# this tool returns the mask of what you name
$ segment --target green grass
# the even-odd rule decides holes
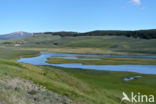
[[[37,35],[30,37],[19,39],[6,40],[0,41],[0,46],[11,47],[15,47],[16,42],[17,43],[20,43],[20,48],[67,48],[71,49],[76,48],[92,48],[93,50],[89,52],[91,53],[95,49],[100,50],[104,50],[99,53],[101,54],[105,54],[105,50],[106,51],[111,52],[109,53],[106,52],[108,54],[121,54],[140,55],[155,55],[156,53],[156,49],[155,45],[156,43],[156,39],[144,40],[146,39],[138,39],[130,38],[122,36],[87,36],[69,37],[63,37],[50,35],[46,34],[41,34],[43,35]],[[86,54],[88,52],[87,50]],[[76,52],[75,50],[74,52]]]
[[[32,57],[40,54],[40,52],[39,51],[29,50],[20,50],[17,48],[0,48],[0,59],[9,59],[13,60],[17,59],[21,57]]]
[[[48,91],[48,89],[43,87],[46,87],[46,83],[45,85],[41,83],[47,82],[49,81],[47,76],[47,78],[42,77],[42,71],[41,69],[34,66],[21,64],[17,63],[13,61],[4,60],[0,60],[0,93],[0,100],[4,101],[8,104],[42,104],[46,103],[47,104],[51,104],[52,102],[59,103],[68,102],[67,98],[62,95],[59,95],[55,93]],[[35,98],[39,99],[38,101],[34,101]],[[48,80],[43,82],[44,78],[46,80]],[[54,101],[49,101],[52,100]],[[36,84],[33,84],[34,83]]]
[[[110,104],[119,103],[122,96],[122,91],[124,91],[128,93],[132,91],[137,92],[139,92],[143,94],[156,94],[156,90],[155,89],[156,85],[155,80],[156,76],[154,75],[143,75],[134,73],[122,72],[101,71],[90,70],[74,69],[69,69],[53,67],[45,66],[35,66],[26,64],[18,63],[17,63],[13,61],[4,60],[0,60],[0,73],[1,73],[8,76],[21,78],[32,81],[36,84],[42,85],[43,86],[50,90],[62,95],[64,95],[68,97],[77,103],[80,102],[80,104]],[[139,75],[143,76],[142,78],[138,78],[137,80],[126,82],[123,81],[123,78],[132,76],[136,76],[134,75]]]
[[[95,98],[94,98],[86,93],[91,92],[92,92],[92,89],[85,83],[84,83],[76,78],[73,77],[69,75],[65,72],[63,72],[57,69],[53,68],[50,68],[53,70],[48,70],[45,68],[41,68],[30,65],[16,63],[16,62],[4,60],[0,60],[1,65],[0,63],[1,69],[0,67],[0,72],[6,75],[14,77],[24,78],[24,79],[33,81],[35,83],[43,86],[50,90],[58,93],[69,97],[76,102],[79,102],[87,104],[87,103],[91,103],[95,102]],[[11,62],[11,66],[10,64]]]
[[[156,65],[156,60],[154,59],[144,59],[128,58],[101,58],[101,60],[87,60],[75,59],[71,59],[55,58],[51,58],[46,62],[50,63],[55,64],[72,63],[81,63],[85,65],[119,65],[123,64],[138,65]]]
[[[123,91],[129,94],[131,91],[135,92],[139,92],[143,94],[152,94],[156,96],[156,82],[155,84],[156,75],[145,75],[136,73],[124,72],[103,71],[91,70],[62,68],[58,67],[44,66],[37,66],[26,64],[21,63],[17,63],[15,60],[18,58],[23,57],[29,57],[37,55],[39,55],[39,51],[28,50],[24,50],[12,48],[0,48],[2,49],[0,56],[0,80],[4,81],[3,80],[4,76],[8,76],[11,78],[16,78],[31,81],[36,85],[39,85],[45,87],[46,89],[56,93],[62,96],[65,96],[73,101],[73,103],[80,104],[119,104],[122,97],[122,93]],[[127,77],[135,76],[138,75],[142,76],[142,77],[132,81],[126,82],[123,79]],[[3,96],[3,93],[0,93],[0,102],[4,100],[5,102],[9,101],[8,96]],[[131,103],[125,102],[125,104],[129,104]],[[121,59],[116,59],[119,60],[123,60]]]

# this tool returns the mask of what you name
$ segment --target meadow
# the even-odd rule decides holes
[[[59,103],[68,104],[113,104],[120,103],[122,96],[122,91],[129,93],[132,91],[137,92],[144,94],[156,94],[156,90],[155,89],[156,85],[155,81],[156,75],[146,75],[135,73],[123,72],[101,71],[91,70],[62,68],[58,67],[44,66],[37,66],[20,63],[16,63],[16,59],[22,57],[29,57],[39,55],[39,51],[33,51],[13,49],[2,49],[0,57],[0,69],[1,79],[0,84],[3,89],[0,95],[0,101],[9,104],[29,104],[33,103],[38,104],[45,102],[48,98],[46,95],[47,92],[50,93],[50,98],[51,96],[52,101]],[[26,82],[42,88],[44,88],[47,90],[40,90],[42,91],[35,90],[37,87],[34,88],[29,86],[27,90],[27,85],[21,85],[25,88],[19,86],[17,83],[13,84],[7,84],[14,80],[18,80],[18,84],[19,83]],[[140,75],[142,77],[132,81],[126,82],[123,79],[127,77],[135,76],[136,75]],[[129,104],[127,101],[122,104]],[[7,83],[4,87],[4,82]],[[22,96],[19,99],[18,96]],[[46,101],[49,102],[51,101]]]
[[[121,36],[82,36],[72,37],[70,36],[64,37],[47,34],[37,34],[30,37],[19,39],[4,40],[0,41],[0,46],[7,47],[16,47],[16,44],[20,45],[17,47],[20,48],[30,48],[34,50],[34,48],[36,49],[53,51],[54,52],[59,52],[78,53],[84,53],[91,54],[89,53],[96,54],[108,54],[135,55],[155,55],[156,53],[156,49],[155,45],[156,43],[156,39],[149,39],[132,38]]]
[[[89,60],[75,59],[71,59],[55,58],[49,58],[47,62],[52,64],[56,64],[71,63],[81,63],[85,65],[122,65],[120,64],[125,65],[156,65],[156,60],[154,59],[144,59],[128,58],[100,58],[100,60]],[[95,59],[97,58],[95,57],[94,57]]]
[[[122,94],[123,91],[129,94],[133,91],[134,92],[139,92],[142,94],[152,94],[156,96],[156,82],[155,84],[156,75],[146,75],[137,73],[127,72],[103,71],[91,70],[85,69],[81,69],[63,68],[51,66],[37,66],[21,63],[16,62],[16,60],[22,57],[31,57],[40,55],[40,51],[51,52],[77,53],[96,54],[107,54],[130,55],[150,55],[155,56],[156,54],[155,39],[148,40],[142,39],[137,39],[120,36],[121,37],[113,36],[95,36],[69,37],[53,36],[48,34],[46,35],[37,35],[30,37],[20,39],[4,40],[0,40],[0,103],[5,104],[54,104],[115,104],[119,104],[123,95]],[[150,59],[116,58],[101,58],[101,60],[82,60],[62,59],[56,58],[54,59],[49,59],[48,63],[62,63],[79,62],[85,64],[95,64],[99,65],[112,64],[150,64],[155,65],[156,61],[154,59]],[[125,81],[122,79],[131,77],[134,76],[143,76],[131,81]],[[131,104],[125,101],[121,104]],[[16,44],[20,44],[19,47],[15,46]]]

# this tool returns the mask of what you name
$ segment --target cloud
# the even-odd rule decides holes
[[[136,5],[140,5],[141,4],[141,0],[130,0]]]

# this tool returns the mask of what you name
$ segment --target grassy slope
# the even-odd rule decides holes
[[[120,95],[122,91],[128,91],[140,92],[145,94],[150,94],[150,93],[155,95],[155,91],[156,84],[154,84],[156,75],[143,75],[135,73],[119,72],[103,71],[89,70],[75,69],[77,70],[69,69],[65,69],[63,68],[61,69],[69,73],[70,73],[76,77],[86,82],[97,89],[105,95],[102,91],[107,92],[105,93],[109,95],[107,95],[105,96],[117,95],[117,96],[113,98],[119,98],[119,94]],[[133,81],[128,82],[124,82],[123,79],[123,78],[132,76],[136,76],[134,75],[139,75],[143,76],[143,77]]]
[[[34,51],[29,50],[25,51],[26,50],[20,50],[17,48],[0,48],[0,59],[13,60],[17,59],[21,57],[30,57],[35,56],[41,54],[39,53],[41,52],[37,51],[32,50]]]
[[[97,53],[117,54],[134,54],[141,55],[145,54],[152,55],[156,54],[156,48],[154,44],[156,44],[156,39],[144,40],[146,39],[138,39],[130,38],[122,36],[88,36],[70,37],[64,37],[48,35],[48,34],[46,35],[37,35],[35,36],[22,39],[17,39],[2,41],[1,40],[0,45],[11,47],[15,45],[17,43],[21,43],[21,46],[19,47],[30,48],[70,48],[68,49],[75,48],[85,48],[90,49],[87,51],[86,49],[86,53],[88,53],[89,50],[90,52],[91,54],[93,50],[96,54],[95,49],[100,50]],[[76,49],[72,51],[75,52],[76,52],[77,49]],[[106,51],[108,52],[105,52]]]
[[[106,103],[108,104],[119,103],[120,101],[122,91],[128,92],[132,91],[136,92],[140,92],[143,94],[154,94],[156,93],[155,88],[156,87],[155,80],[156,76],[152,75],[142,75],[144,77],[133,81],[127,82],[123,82],[123,78],[136,75],[140,75],[140,74],[131,73],[123,72],[117,72],[97,71],[75,69],[54,68],[46,66],[38,67],[31,65],[17,63],[12,61],[0,60],[0,67],[1,65],[0,73],[10,76],[15,77],[22,78],[33,81],[35,83],[43,86],[50,90],[58,93],[67,96],[76,102],[82,104],[102,104]]]
[[[156,60],[154,59],[143,59],[127,58],[100,58],[103,60],[89,60],[73,59],[69,59],[55,58],[51,58],[46,62],[54,64],[70,63],[81,63],[87,65],[117,65],[126,64],[135,65],[133,64],[138,65],[156,65]]]
[[[154,94],[156,97],[156,91],[155,89],[156,85],[155,80],[156,76],[154,75],[143,75],[135,73],[122,72],[100,71],[91,70],[71,69],[59,68],[55,67],[43,66],[36,66],[25,64],[14,62],[17,57],[33,55],[38,54],[37,52],[31,51],[24,51],[11,49],[13,51],[8,52],[9,49],[3,49],[3,53],[1,50],[0,67],[0,72],[1,76],[6,76],[6,75],[11,77],[20,78],[33,81],[35,84],[44,86],[47,89],[62,95],[65,95],[71,99],[75,102],[81,104],[115,104],[120,102],[120,99],[122,95],[122,91],[129,92],[133,91],[136,92],[140,92],[143,94]],[[139,75],[143,76],[143,77],[133,81],[125,82],[124,83],[123,78],[127,77],[136,76],[134,75]],[[1,97],[4,93],[0,93],[0,100],[4,100],[4,98],[7,102],[9,100],[5,96]],[[11,52],[15,54],[10,54],[10,52]]]
[[[90,103],[91,104],[101,104],[98,102],[105,102],[101,100],[100,101],[96,100],[93,95],[88,95],[88,93],[94,94],[99,93],[95,90],[94,92],[94,88],[90,88],[92,87],[86,83],[85,83],[77,78],[76,78],[69,74],[56,68],[51,68],[50,66],[50,70],[44,67],[39,67],[31,65],[23,64],[15,62],[11,57],[11,61],[3,59],[0,59],[0,74],[9,76],[14,77],[20,78],[33,81],[36,85],[37,84],[41,85],[45,87],[49,90],[56,92],[62,95],[65,95],[69,97],[77,103],[84,104],[82,103],[86,104]],[[5,97],[5,102],[9,102],[6,97],[8,96],[4,96],[2,97],[0,97],[1,100],[4,100]],[[114,100],[108,99],[108,102],[115,102]],[[30,52],[24,51],[28,54],[33,54]],[[25,53],[22,52],[22,54],[17,54],[20,56]],[[3,53],[3,55],[8,55],[4,53]],[[5,93],[1,93],[1,96]],[[17,49],[16,51],[18,52]],[[13,51],[15,51],[14,49]]]
[[[133,91],[138,92],[145,94],[156,94],[155,90],[156,86],[155,80],[156,76],[154,75],[140,75],[144,77],[128,82],[124,82],[123,78],[137,75],[141,74],[134,73],[122,72],[100,71],[89,70],[73,69],[67,69],[54,67],[44,66],[36,66],[18,63],[14,61],[20,57],[24,57],[38,55],[41,50],[53,52],[59,52],[82,53],[107,54],[121,54],[126,55],[124,54],[137,55],[155,55],[156,49],[155,45],[156,41],[155,39],[149,40],[128,38],[126,37],[108,36],[102,37],[104,36],[80,37],[65,37],[46,35],[41,35],[43,36],[38,36],[21,39],[16,39],[4,41],[0,41],[0,47],[13,47],[11,48],[0,48],[0,72],[3,76],[7,75],[8,76],[32,81],[36,84],[43,85],[46,89],[59,93],[57,94],[65,95],[71,99],[75,102],[81,104],[116,104],[120,103],[120,99],[122,95],[122,91],[129,92]],[[0,93],[0,101],[6,99],[4,100],[8,101],[7,97]],[[20,49],[14,49],[14,45],[17,43],[21,43]]]

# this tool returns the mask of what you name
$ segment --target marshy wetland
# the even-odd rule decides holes
[[[149,95],[150,94],[156,96],[156,83],[155,66],[156,60],[155,47],[154,45],[156,41],[154,39],[152,40],[134,39],[122,37],[84,37],[85,43],[88,47],[82,46],[79,41],[83,40],[83,37],[72,37],[46,36],[41,36],[37,35],[36,37],[31,37],[19,39],[7,40],[0,41],[0,87],[4,90],[1,90],[0,97],[0,103],[9,104],[43,104],[43,102],[61,104],[117,104],[121,102],[122,94],[123,91],[127,93],[134,92],[138,92]],[[18,47],[15,47],[16,42],[20,42],[24,42]],[[53,45],[53,39],[56,43],[57,40],[58,45]],[[97,43],[95,45],[91,44],[95,39]],[[74,39],[70,43],[66,44],[66,40],[68,41]],[[131,104],[128,102],[124,101],[125,104]],[[143,46],[142,43],[149,43]],[[116,42],[119,38],[120,43]],[[138,45],[134,47],[133,43]],[[97,70],[100,65],[101,69]],[[117,47],[113,47],[116,43]],[[134,71],[135,67],[138,71]],[[24,87],[18,86],[20,84]],[[139,43],[138,40],[142,40]],[[113,43],[109,42],[113,40]],[[9,42],[9,44],[3,44]],[[12,83],[13,80],[16,83]],[[140,76],[142,77],[135,77]],[[26,84],[22,83],[25,82]]]
[[[55,53],[41,52],[41,55],[36,57],[26,58],[22,58],[16,61],[18,62],[30,64],[37,65],[46,65],[62,67],[67,68],[74,68],[91,69],[99,70],[116,71],[121,71],[136,72],[144,74],[156,74],[156,56],[130,56],[112,55],[96,55],[82,54],[78,54],[60,53]]]

